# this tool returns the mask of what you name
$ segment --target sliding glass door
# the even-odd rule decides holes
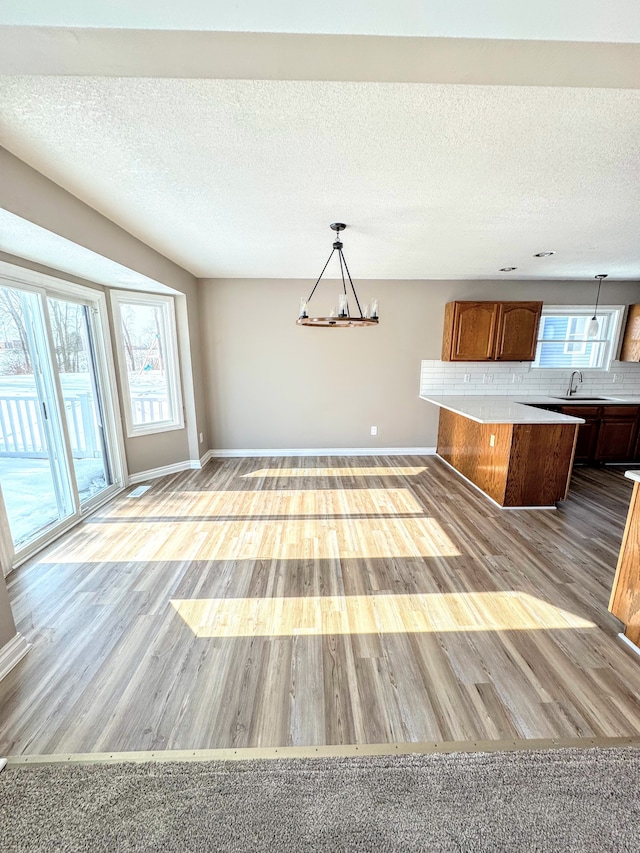
[[[75,511],[57,397],[54,389],[41,300],[38,294],[3,285],[0,291],[0,481],[15,550],[42,534],[46,529],[67,518]]]
[[[119,467],[115,436],[115,417],[95,297],[72,297],[40,288],[26,287],[0,280],[0,482],[2,498],[0,502],[0,529],[4,546],[9,538],[15,559],[29,553],[120,485]]]
[[[107,436],[105,426],[104,401],[100,386],[94,337],[90,320],[90,309],[88,305],[60,298],[49,298],[47,302],[51,325],[55,353],[64,403],[64,410],[71,448],[71,457],[80,503],[84,504],[113,483],[109,460]]]

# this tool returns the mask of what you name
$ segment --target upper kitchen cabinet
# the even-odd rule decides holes
[[[628,315],[623,337],[619,360],[629,362],[640,362],[640,304],[629,305]]]
[[[498,302],[497,307],[496,344],[494,359],[498,360],[513,361],[531,361],[535,359],[538,329],[542,310],[542,302]]]
[[[542,308],[542,302],[483,302],[454,302],[446,304],[442,357],[443,361],[533,361],[535,357],[537,334]]]

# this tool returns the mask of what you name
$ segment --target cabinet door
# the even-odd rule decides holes
[[[596,461],[624,461],[633,459],[636,434],[637,417],[633,416],[611,418],[607,417],[605,408],[605,414],[601,420],[595,456]]]
[[[492,302],[460,302],[455,304],[453,315],[453,329],[451,351],[451,360],[458,361],[485,361],[493,358],[495,337],[497,305]]]
[[[542,309],[542,302],[502,302],[497,304],[497,327],[495,356],[496,360],[513,361],[533,361],[535,358],[538,328]]]
[[[625,329],[623,339],[620,355],[620,361],[636,362],[640,362],[640,304],[635,304],[630,306]]]
[[[579,425],[575,452],[574,461],[579,462],[592,462],[595,455],[600,425],[599,408],[591,406],[563,406],[560,410],[562,414],[583,418],[585,423]]]

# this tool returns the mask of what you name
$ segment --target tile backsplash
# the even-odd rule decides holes
[[[445,362],[438,360],[422,360],[421,365],[420,394],[481,395],[542,395],[559,396],[567,393],[571,371],[567,369],[532,368],[529,364],[517,362]],[[577,393],[583,396],[589,394],[613,396],[640,396],[640,364],[613,361],[609,371],[582,369],[583,381]]]

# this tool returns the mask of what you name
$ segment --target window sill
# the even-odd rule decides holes
[[[127,427],[127,437],[132,438],[159,433],[181,430],[185,428],[184,421],[180,423],[160,424],[151,425],[138,428],[131,428]]]

